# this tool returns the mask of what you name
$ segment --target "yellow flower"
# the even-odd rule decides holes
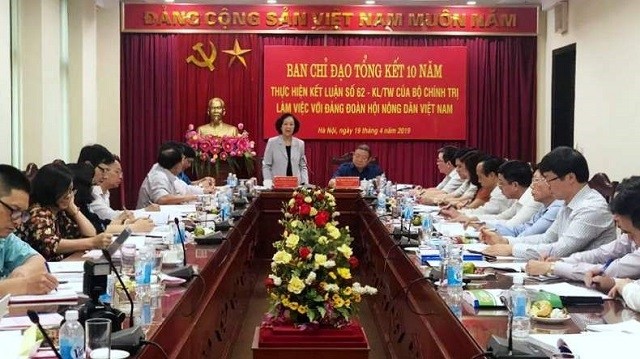
[[[270,298],[275,301],[276,300],[278,299],[278,295],[272,292],[270,294]]]
[[[321,266],[327,261],[327,256],[323,254],[316,254],[314,255],[315,263]]]
[[[301,223],[299,220],[293,220],[291,223],[291,227],[294,228],[298,227]]]
[[[322,245],[326,245],[328,242],[328,240],[326,236],[320,236],[319,238],[318,236],[317,242]]]
[[[310,196],[306,196],[304,199],[304,202],[309,203],[313,202],[312,201],[312,198]]]
[[[285,251],[279,251],[274,254],[274,255],[272,259],[275,263],[282,264],[286,264],[290,262],[292,258],[291,254],[290,254]]]
[[[310,216],[315,216],[318,212],[316,208],[315,207],[311,207],[310,212]]]
[[[334,201],[335,199],[335,197],[330,193],[326,193],[325,196],[326,200],[330,201]]]
[[[343,254],[345,258],[349,259],[352,256],[353,252],[351,248],[346,244],[344,244],[337,248],[337,250]]]
[[[288,203],[289,207],[293,207],[295,204],[295,199],[293,198],[292,197]]]
[[[292,302],[289,304],[289,308],[295,311],[296,310],[299,308],[299,304],[296,302]]]
[[[350,269],[348,268],[337,268],[337,271],[340,276],[345,279],[350,279],[351,277]]]
[[[347,301],[346,299],[344,305],[345,307],[349,307],[351,306],[351,302],[348,298]]]
[[[288,307],[290,303],[288,299],[288,297],[287,299],[286,297],[282,299],[281,302],[285,307]]]
[[[295,248],[299,241],[299,236],[295,234],[290,234],[287,238],[285,242],[287,247],[292,248],[292,249]]]
[[[356,292],[353,296],[354,301],[357,303],[359,303],[361,300],[361,295],[357,293]]]
[[[344,301],[342,298],[336,298],[338,299],[334,300],[334,307],[339,308],[343,306],[345,302]]]
[[[333,272],[329,272],[328,274],[331,278],[335,280],[337,277],[335,273]]]
[[[296,276],[293,276],[290,280],[288,285],[287,288],[288,291],[295,294],[300,294],[305,287],[303,280]]]
[[[307,313],[308,309],[307,306],[301,305],[300,305],[297,309],[300,314],[304,314]]]
[[[343,289],[343,294],[348,296],[352,294],[352,289],[351,287],[347,287]]]
[[[339,298],[341,298],[339,294],[335,293],[332,297],[332,298],[334,301],[338,299]]]

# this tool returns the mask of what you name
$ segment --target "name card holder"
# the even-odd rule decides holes
[[[276,189],[293,189],[298,187],[298,178],[294,176],[274,176],[273,179],[273,188]]]
[[[359,177],[351,176],[353,177],[336,177],[335,180],[335,188],[338,189],[360,189],[360,181]]]

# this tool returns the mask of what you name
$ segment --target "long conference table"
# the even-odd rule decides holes
[[[164,348],[171,358],[227,358],[240,330],[254,287],[262,278],[274,252],[272,244],[283,232],[277,221],[281,219],[283,202],[289,199],[291,191],[261,193],[229,231],[226,240],[218,246],[188,246],[187,261],[199,265],[201,278],[194,278],[167,308],[166,317],[149,331],[150,339]],[[417,279],[423,277],[421,272],[396,244],[370,207],[357,192],[335,192],[340,225],[348,225],[354,238],[354,250],[362,265],[356,274],[361,282],[378,287],[378,294],[368,299],[377,328],[363,328],[367,331],[378,330],[388,358],[470,358],[483,352],[482,348],[452,313],[428,281]],[[146,347],[139,354],[139,358],[158,358],[157,348]]]
[[[505,336],[507,325],[506,311],[488,311],[481,314],[466,306],[462,318],[456,318],[413,260],[398,245],[366,201],[356,192],[335,192],[340,225],[348,225],[354,238],[354,251],[360,260],[360,268],[355,274],[361,282],[378,288],[378,294],[367,298],[377,328],[364,328],[366,332],[378,330],[387,358],[470,358],[482,354],[492,334]],[[229,231],[225,242],[216,246],[188,246],[187,261],[200,267],[200,278],[195,278],[183,289],[172,292],[163,320],[150,329],[149,338],[163,347],[171,358],[227,358],[240,331],[254,289],[258,281],[262,281],[274,251],[272,244],[283,233],[278,221],[282,216],[282,203],[290,198],[291,191],[261,193]],[[572,316],[587,322],[616,322],[629,316],[638,317],[634,312],[629,312],[620,301],[614,300],[597,307],[568,308]],[[575,333],[584,328],[584,324],[571,321],[564,325],[533,325],[534,332]],[[486,287],[508,288],[511,280],[508,276],[497,275],[497,279],[487,283]],[[139,354],[139,358],[158,358],[159,354],[156,348],[146,346]]]

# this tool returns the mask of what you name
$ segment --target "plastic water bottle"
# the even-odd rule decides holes
[[[511,300],[511,307],[513,318],[513,323],[512,334],[514,338],[524,338],[529,335],[530,325],[530,320],[527,314],[528,298],[526,290],[523,285],[524,281],[524,276],[520,275],[513,277],[513,285],[510,292]]]
[[[60,329],[59,333],[60,349],[60,354],[63,359],[77,359],[84,358],[85,340],[83,327],[78,321],[78,310],[67,310],[65,314],[65,322]]]
[[[386,197],[385,193],[382,190],[378,192],[376,210],[376,214],[379,216],[386,214]]]
[[[152,320],[151,309],[151,295],[150,291],[151,279],[151,275],[155,259],[154,253],[155,251],[154,247],[149,246],[140,250],[139,254],[136,261],[136,307],[139,311],[138,316],[136,317],[138,326],[139,324],[144,330],[150,325]]]
[[[450,245],[448,251],[448,255],[446,269],[447,287],[446,291],[447,295],[447,303],[452,311],[456,316],[460,317],[462,313],[461,304],[463,292],[463,286],[462,251],[460,246]]]
[[[428,248],[432,246],[431,240],[432,230],[432,219],[430,214],[424,214],[422,218],[421,229],[421,235],[420,246]]]

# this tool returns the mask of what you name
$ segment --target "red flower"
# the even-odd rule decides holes
[[[301,205],[300,206],[300,215],[305,216],[309,215],[310,213],[311,206],[305,203]]]
[[[294,214],[296,214],[298,211],[298,206],[296,205],[294,205],[289,208],[289,213]]]
[[[351,256],[348,261],[352,269],[358,267],[359,263],[359,261],[355,256]]]
[[[304,246],[306,247],[301,247],[299,250],[299,254],[302,259],[308,259],[311,254],[312,250],[308,247]]]
[[[326,211],[322,210],[317,213],[314,220],[317,227],[323,227],[326,225],[330,218],[330,214]]]
[[[323,193],[319,193],[316,197],[316,200],[319,201],[323,201],[324,199],[324,195]]]
[[[274,280],[271,278],[268,277],[264,279],[264,283],[267,288],[275,287],[274,286]]]

